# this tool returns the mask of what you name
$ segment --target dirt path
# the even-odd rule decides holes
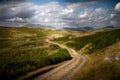
[[[66,48],[69,52],[69,54],[74,58],[72,59],[71,60],[66,62],[62,65],[50,71],[39,76],[33,79],[36,80],[70,80],[75,73],[85,64],[86,60],[86,58],[84,56],[80,55],[73,49],[60,44],[47,40],[46,41],[52,44],[55,44],[63,48]]]

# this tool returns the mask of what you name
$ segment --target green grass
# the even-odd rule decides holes
[[[71,59],[71,57],[66,49],[63,49],[56,45],[50,44],[45,41],[45,39],[47,35],[46,30],[47,32],[47,29],[43,29],[29,28],[24,28],[26,27],[20,28],[14,28],[0,27],[0,66],[0,78],[4,80],[13,80],[25,74],[30,71],[37,70],[35,69],[41,68],[45,66],[51,65],[62,62],[63,61]],[[52,32],[51,32],[52,35],[54,33]],[[49,32],[50,33],[50,30],[48,30]],[[57,34],[57,31],[56,32]]]
[[[0,72],[1,76],[8,76],[12,77],[13,75],[13,79],[15,76],[15,78],[19,76],[24,74],[29,71],[34,70],[38,68],[39,68],[49,65],[55,64],[61,62],[65,60],[67,60],[71,59],[70,55],[68,53],[65,49],[60,49],[56,52],[51,54],[51,55],[48,54],[50,53],[46,51],[47,48],[43,49],[37,49],[33,50],[35,49],[31,50],[33,49],[27,50],[17,49],[15,50],[11,49],[8,54],[8,51],[0,54]]]
[[[65,35],[64,37],[56,38],[53,40],[60,43],[64,43],[73,39],[74,38],[76,38],[74,36],[69,34],[70,35]]]
[[[81,37],[77,37],[70,35],[66,35],[67,33],[67,32],[59,30],[40,29],[38,28],[25,28],[27,27],[19,28],[13,28],[15,27],[10,28],[4,27],[0,27],[0,69],[0,78],[4,80],[12,80],[17,78],[27,73],[27,72],[35,70],[42,67],[54,64],[67,60],[71,59],[71,57],[68,52],[68,51],[59,47],[60,46],[50,44],[45,41],[46,38],[51,35],[56,34],[62,34],[66,36],[53,40],[63,43],[66,43],[67,46],[74,48],[77,50],[79,50],[88,44],[91,43],[90,49],[89,47],[87,53],[91,54],[92,53],[103,49],[110,45],[114,44],[115,43],[120,40],[120,33],[119,35],[120,29],[112,30],[106,30],[102,32],[98,32],[94,34],[86,36]],[[82,74],[84,75],[81,75],[86,77],[81,77],[77,80],[86,80],[86,78],[90,78],[89,80],[93,80],[97,79],[102,76],[106,79],[106,77],[104,77],[104,73],[106,73],[110,70],[112,69],[116,71],[117,68],[119,71],[118,64],[119,66],[119,62],[118,62],[114,64],[109,64],[109,66],[101,64],[101,65],[95,67],[95,69],[91,69],[86,73]],[[101,74],[97,76],[99,77],[98,78],[94,77],[99,73]],[[110,74],[106,75],[108,77],[113,75],[109,73]],[[114,72],[115,74],[119,74],[120,71],[117,73],[118,72]],[[88,74],[86,75],[90,74],[92,75],[88,76],[85,75]],[[107,71],[102,71],[102,70],[106,70]],[[89,77],[92,76],[94,76],[91,78]],[[113,79],[112,77],[110,78]]]
[[[53,53],[53,54],[46,57],[47,60],[45,60],[49,62],[47,63],[54,64],[55,64],[62,61],[71,59],[70,54],[67,53],[69,52],[65,49],[59,49],[59,51],[55,53]]]
[[[119,35],[120,29],[115,29],[117,30],[106,30],[102,32],[98,32],[94,34],[86,36],[80,37],[76,37],[72,39],[67,38],[69,37],[64,37],[54,40],[57,41],[62,41],[60,42],[64,41],[62,42],[67,41],[71,41],[66,43],[67,46],[75,48],[77,50],[79,50],[84,47],[88,44],[92,44],[91,45],[87,53],[90,54],[97,51],[101,50],[107,47],[108,46],[113,44],[120,40],[120,33]]]

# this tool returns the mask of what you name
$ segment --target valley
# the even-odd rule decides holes
[[[1,64],[0,68],[0,78],[4,80],[14,80],[12,79],[25,80],[33,79],[36,80],[89,80],[98,80],[100,79],[105,80],[109,79],[110,80],[118,80],[119,78],[118,76],[120,72],[119,64],[120,66],[119,56],[117,60],[116,59],[112,60],[105,61],[105,58],[111,56],[119,55],[120,49],[120,29],[116,29],[96,30],[86,31],[82,32],[66,30],[62,30],[43,28],[39,28],[19,27],[0,27],[0,66]],[[111,71],[111,73],[108,72]]]

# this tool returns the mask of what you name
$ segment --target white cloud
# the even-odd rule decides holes
[[[15,21],[20,22],[24,22],[24,19],[17,17],[13,17],[15,18],[8,19],[5,21],[13,21],[14,22]]]
[[[10,8],[11,11],[15,11],[17,9],[13,7]]]
[[[26,22],[30,23],[46,25],[56,27],[56,28],[71,27],[94,26],[98,27],[105,26],[108,21],[107,21],[106,17],[107,11],[105,9],[101,8],[93,9],[95,8],[89,8],[89,5],[95,5],[98,3],[94,1],[95,2],[73,3],[67,3],[64,5],[59,4],[61,3],[55,2],[50,2],[46,4],[41,5],[37,5],[32,3],[26,2],[22,3],[24,2],[14,4],[2,5],[0,7],[0,12],[3,10],[4,10],[3,13],[0,13],[0,18],[1,19],[3,18],[8,21]]]
[[[73,12],[73,9],[64,9],[62,12],[62,14],[68,14]]]
[[[116,15],[113,13],[111,13],[110,16],[113,17]]]
[[[111,24],[115,26],[120,27],[120,2],[118,3],[117,3],[114,9],[114,11],[111,15]]]
[[[102,8],[97,8],[95,11],[98,13],[104,13],[106,11]]]
[[[96,1],[91,1],[86,3],[88,5],[96,5],[100,2]]]
[[[115,11],[120,11],[120,2],[118,3],[117,3],[115,7]]]
[[[79,14],[81,15],[78,17],[83,18],[87,17],[88,13],[87,15],[87,12],[83,12],[85,13]]]
[[[67,9],[78,9],[84,6],[84,4],[80,3],[67,3],[66,6]]]

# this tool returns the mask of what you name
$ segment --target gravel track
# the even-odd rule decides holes
[[[80,70],[80,69],[86,62],[87,61],[85,57],[79,54],[73,49],[65,46],[61,44],[56,43],[48,40],[45,40],[48,42],[52,44],[54,44],[60,46],[62,48],[63,48],[67,49],[72,58],[72,59],[59,66],[54,69],[43,74],[33,79],[36,80],[70,80],[77,71]]]

